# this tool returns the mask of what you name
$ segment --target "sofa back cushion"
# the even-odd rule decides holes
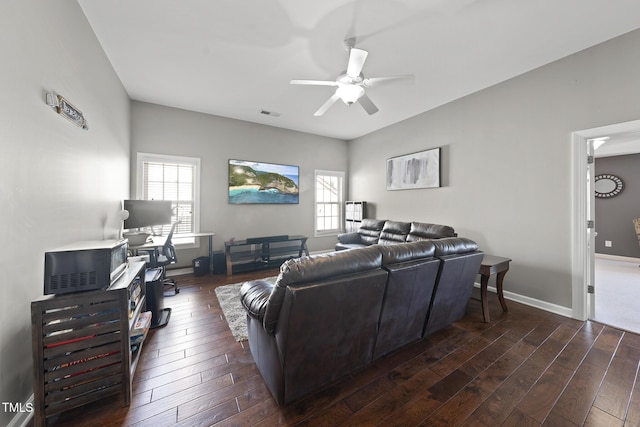
[[[433,258],[435,255],[435,246],[433,242],[429,240],[424,241],[414,242],[399,245],[381,245],[377,246],[382,255],[382,263],[383,267],[392,264],[428,258]]]
[[[431,241],[418,242],[395,245],[383,245],[377,246],[383,255],[383,268],[388,271],[387,286],[380,319],[378,335],[374,352],[374,359],[382,356],[395,350],[408,343],[419,339],[422,335],[432,298],[440,263],[439,259],[433,258],[435,248]]]
[[[368,245],[376,244],[377,243],[386,220],[370,219],[363,219],[359,228],[357,232],[360,236],[361,240],[361,243]]]
[[[378,243],[382,245],[395,244],[400,243],[404,243],[409,232],[411,224],[406,222],[393,221],[387,220],[384,225],[379,237]]]
[[[460,254],[473,252],[478,250],[478,246],[476,242],[467,238],[457,237],[451,237],[449,238],[445,238],[434,240],[432,242],[435,248],[435,256],[438,257],[455,254]]]
[[[416,222],[412,222],[410,228],[406,241],[411,242],[432,239],[437,239],[456,236],[455,230],[449,226],[437,224],[424,223]]]
[[[425,330],[424,337],[455,322],[464,316],[474,285],[475,279],[478,273],[484,254],[479,251],[449,255],[440,257],[441,264],[436,287]]]
[[[464,316],[467,304],[470,298],[483,256],[482,252],[477,250],[478,246],[474,241],[464,238],[453,237],[434,240],[432,241],[435,247],[435,255],[441,262],[436,287],[425,330],[425,336],[445,327]]]
[[[374,247],[367,247],[356,250],[335,252],[287,260],[280,268],[280,272],[266,306],[264,318],[264,327],[268,334],[274,335],[285,293],[287,286],[294,284],[301,284],[320,281],[324,279],[381,268],[382,256],[379,250]]]
[[[280,316],[280,322],[274,334],[281,357],[284,377],[284,404],[288,403],[332,381],[367,365],[372,361],[382,303],[387,280],[387,272],[377,267],[377,269],[290,285],[286,289]],[[366,249],[357,249],[349,252],[358,252]]]

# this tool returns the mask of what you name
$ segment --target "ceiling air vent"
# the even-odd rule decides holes
[[[261,114],[263,115],[275,117],[279,117],[281,113],[264,110],[261,110],[260,113]]]

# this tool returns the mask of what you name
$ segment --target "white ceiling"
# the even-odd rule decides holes
[[[132,99],[348,140],[367,134],[640,27],[640,0],[223,0],[78,0],[121,81]],[[367,94],[381,111],[369,117],[359,105],[348,107],[339,101],[322,118],[312,115],[333,93],[334,88],[322,86],[296,86],[288,84],[291,79],[334,80],[346,67],[348,54],[343,41],[350,37],[356,37],[356,46],[369,52],[363,71],[365,77],[414,74],[414,82],[399,82],[367,89]],[[261,109],[278,113],[279,117],[260,114]]]

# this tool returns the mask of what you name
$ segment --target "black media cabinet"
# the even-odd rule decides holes
[[[252,271],[262,269],[278,267],[288,259],[309,255],[306,243],[308,237],[299,235],[290,236],[286,235],[273,236],[250,238],[243,240],[237,240],[230,242],[225,242],[225,247],[226,269],[227,275],[231,275],[235,272],[246,271]]]

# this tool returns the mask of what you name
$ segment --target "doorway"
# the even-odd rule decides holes
[[[607,268],[612,267],[605,262],[596,262],[595,249],[595,233],[597,229],[597,220],[593,217],[595,199],[593,195],[594,171],[594,164],[588,162],[589,156],[594,156],[593,145],[594,140],[609,136],[610,141],[624,141],[623,137],[632,134],[640,134],[640,120],[629,122],[574,132],[572,136],[573,166],[573,181],[574,195],[572,205],[572,233],[574,245],[572,251],[572,268],[573,282],[572,287],[573,317],[581,320],[596,319],[596,312],[605,313],[609,307],[604,307],[597,308],[599,304],[612,304],[607,299],[601,297],[599,292],[588,293],[589,287],[597,285],[596,281],[611,280],[618,284],[621,276],[607,276]],[[620,154],[628,154],[640,152],[640,141],[635,148],[630,144],[619,144]],[[609,144],[606,150],[611,150],[616,144]],[[590,220],[595,220],[595,226],[590,226]],[[614,325],[625,330],[624,325]],[[602,286],[606,289],[605,282]]]

